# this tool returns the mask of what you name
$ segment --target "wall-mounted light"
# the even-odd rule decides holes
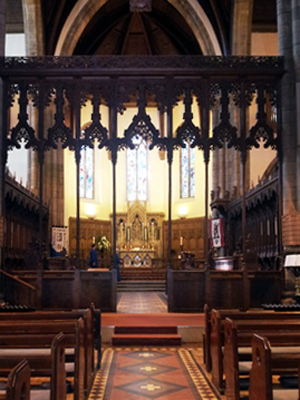
[[[95,218],[96,214],[96,207],[95,205],[90,203],[86,203],[85,206],[85,212],[87,217],[90,218]]]
[[[185,205],[181,205],[180,207],[179,205],[178,212],[178,216],[181,218],[185,218],[187,216],[188,212],[188,207]]]

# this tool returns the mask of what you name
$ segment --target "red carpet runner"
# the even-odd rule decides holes
[[[90,396],[90,400],[146,400],[150,399],[161,400],[209,400],[217,399],[211,390],[196,363],[187,349],[163,348],[153,348],[143,349],[135,348],[131,349],[127,348],[124,349],[120,348],[114,350],[110,348],[105,350],[102,361],[102,367],[97,376]]]

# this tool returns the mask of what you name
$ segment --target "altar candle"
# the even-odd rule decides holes
[[[181,235],[180,240],[180,246],[184,245],[183,244],[183,237]]]

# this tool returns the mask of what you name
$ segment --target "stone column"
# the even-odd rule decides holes
[[[292,209],[296,206],[297,182],[296,171],[296,150],[297,146],[296,133],[296,128],[295,90],[294,79],[293,56],[293,38],[292,29],[291,6],[291,0],[277,0],[277,15],[278,25],[279,47],[280,55],[284,56],[286,73],[283,77],[282,82],[282,139],[283,161],[282,169],[283,171],[283,214],[289,214]]]
[[[295,89],[296,93],[296,111],[295,116],[298,116],[296,128],[297,130],[296,138],[297,142],[297,173],[296,173],[298,185],[297,186],[297,210],[300,211],[300,186],[299,182],[300,176],[300,117],[300,5],[299,0],[292,0],[292,16],[293,50],[293,57],[295,73],[295,79],[296,85]]]
[[[26,47],[26,54],[30,56],[40,56],[44,55],[44,39],[43,24],[42,15],[41,4],[40,0],[22,0],[23,9],[24,29],[25,33]]]

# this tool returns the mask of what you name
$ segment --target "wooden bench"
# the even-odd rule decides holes
[[[270,343],[266,337],[262,337],[258,335],[254,335],[252,339],[252,366],[250,374],[249,400],[298,400],[300,397],[299,387],[300,388],[299,380],[300,375],[299,370],[299,353],[287,354],[283,353],[273,354]],[[298,389],[284,389],[274,390],[272,382],[272,375],[273,373],[277,374],[277,368],[279,364],[282,369],[286,366],[289,370],[294,369],[298,374]]]
[[[224,330],[225,320],[222,319],[219,312],[213,310],[211,316],[211,323],[212,327],[210,339],[211,343],[210,350],[211,348],[212,366],[211,372],[212,376],[212,380],[215,386],[221,391],[223,390],[223,357],[224,335]],[[239,330],[247,332],[251,334],[254,333],[264,333],[278,330],[279,329],[285,331],[293,331],[295,332],[300,331],[300,320],[295,318],[287,320],[281,318],[277,319],[276,318],[275,312],[273,318],[263,318],[261,314],[257,317],[252,315],[252,319],[244,319],[234,320],[237,325]]]
[[[47,400],[45,399],[55,400],[59,399],[64,400],[66,399],[66,377],[65,362],[64,335],[61,333],[56,335],[51,344],[51,354],[45,354],[33,355],[27,354],[26,359],[29,363],[31,375],[38,376],[45,376],[50,377],[50,390],[34,390],[34,396],[36,399]],[[22,360],[23,355],[14,354],[12,355],[0,356],[0,372],[2,376],[9,372],[11,367]]]
[[[225,392],[227,400],[236,400],[240,399],[240,375],[249,376],[251,366],[252,352],[251,345],[253,334],[251,331],[244,332],[239,331],[235,322],[228,318],[225,321],[225,331],[223,364],[226,384],[226,390]],[[297,355],[298,359],[296,367],[298,367],[298,361],[300,361],[300,330],[285,331],[289,328],[288,323],[285,329],[280,331],[271,331],[266,333],[270,341],[275,348],[276,356],[281,353],[293,355]],[[287,366],[279,365],[276,372],[280,373],[280,368],[284,367],[285,372],[287,372]],[[241,363],[240,361],[245,361]]]
[[[223,320],[227,317],[234,319],[243,319],[247,320],[254,319],[262,319],[262,318],[267,320],[272,319],[298,319],[300,320],[300,312],[283,312],[277,313],[274,311],[266,311],[262,310],[254,311],[246,311],[246,312],[238,310],[211,310],[209,306],[205,303],[204,309],[205,329],[203,335],[203,348],[204,362],[206,366],[207,371],[210,372],[212,367],[211,362],[211,342],[212,320],[212,313],[218,313],[218,319]]]
[[[26,321],[27,320],[31,321],[38,320],[76,320],[81,317],[83,318],[88,309],[80,310],[76,310],[66,311],[39,311],[24,313],[16,313],[10,312],[1,314],[1,321],[12,320],[22,320]],[[93,321],[93,328],[88,323],[87,328],[87,336],[90,341],[90,336],[93,330],[94,341],[94,345],[97,351],[97,363],[96,368],[99,369],[101,360],[101,314],[100,309],[96,310],[92,302],[89,307],[91,315],[91,321]],[[92,351],[92,369],[94,370],[95,366],[94,351]]]
[[[6,390],[0,390],[0,400],[30,400],[30,369],[28,361],[24,360],[18,363],[15,367],[13,367],[8,376]]]
[[[82,400],[86,397],[87,389],[85,385],[86,367],[85,359],[84,326],[83,318],[80,318],[76,321],[68,321],[70,322],[56,321],[58,325],[53,328],[55,320],[45,323],[38,321],[33,325],[28,322],[21,324],[6,321],[7,326],[0,322],[0,358],[13,359],[14,355],[18,357],[34,359],[36,357],[49,356],[53,338],[59,326],[66,332],[64,335],[64,347],[74,349],[72,357],[74,361],[73,375],[74,377],[74,400]],[[42,368],[39,372],[39,377],[42,373]],[[48,373],[46,368],[45,375]]]
[[[0,338],[2,334],[7,334],[11,333],[13,338],[14,336],[20,333],[35,334],[50,334],[54,335],[61,331],[63,331],[67,339],[74,334],[76,327],[76,318],[60,320],[55,319],[43,320],[37,318],[33,320],[26,320],[14,318],[13,319],[1,320],[0,323]],[[90,390],[96,370],[95,371],[94,350],[93,327],[92,313],[90,308],[83,313],[84,329],[85,369],[84,383],[86,392]],[[67,360],[72,362],[70,351],[67,351]],[[74,344],[70,338],[71,341],[67,347],[74,347]],[[43,314],[44,317],[47,317],[47,314]]]

